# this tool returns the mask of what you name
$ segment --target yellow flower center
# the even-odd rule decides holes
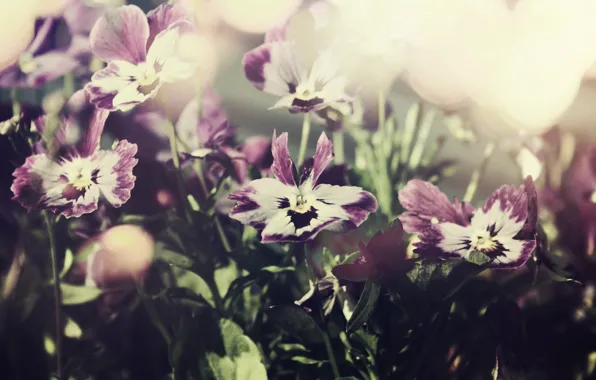
[[[495,250],[497,247],[497,241],[493,239],[487,231],[484,231],[479,233],[472,237],[471,246],[476,250],[482,252],[487,252]]]
[[[70,182],[75,188],[76,189],[80,191],[86,189],[90,186],[92,185],[91,173],[85,173],[84,171],[80,171],[75,177],[70,180]]]
[[[301,194],[299,194],[296,198],[296,202],[294,206],[293,205],[292,210],[298,213],[303,214],[309,211],[314,200],[313,200],[311,196],[305,196]]]

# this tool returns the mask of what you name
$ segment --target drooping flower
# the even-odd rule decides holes
[[[403,239],[403,228],[398,219],[384,230],[379,232],[373,236],[367,244],[360,242],[359,247],[360,252],[356,258],[351,262],[338,265],[333,268],[333,274],[339,278],[344,280],[355,281],[362,281],[370,279],[379,280],[390,280],[398,274],[407,272],[412,266],[412,261],[406,260],[407,254]]]
[[[323,132],[320,136],[314,157],[306,161],[301,169],[299,178],[294,177],[295,168],[288,151],[287,143],[288,135],[284,132],[278,139],[274,131],[272,147],[273,163],[271,170],[276,178],[264,178],[252,181],[248,186],[231,194],[230,198],[238,203],[229,215],[234,219],[262,230],[262,243],[281,242],[303,242],[313,238],[324,229],[335,231],[358,226],[365,221],[370,213],[376,211],[377,203],[374,196],[358,187],[346,186],[334,186],[320,183],[320,176],[333,159],[332,143]]]
[[[471,259],[473,254],[479,252],[489,257],[491,267],[512,269],[522,266],[529,258],[536,245],[535,233],[537,214],[537,201],[536,190],[532,180],[529,176],[520,188],[510,185],[505,185],[495,191],[479,209],[455,199],[453,205],[448,199],[435,185],[419,180],[411,180],[399,193],[399,199],[403,207],[408,210],[399,217],[406,232],[418,235],[419,240],[415,245],[415,252],[424,256],[436,256],[444,258],[458,258]]]
[[[41,147],[41,152],[28,157],[23,165],[13,172],[14,179],[11,189],[14,194],[13,199],[29,210],[36,209],[48,210],[68,217],[77,217],[96,210],[100,196],[114,207],[119,207],[129,199],[135,180],[132,170],[137,163],[136,154],[137,146],[124,140],[117,143],[112,150],[99,150],[99,141],[109,112],[104,110],[93,110],[87,129],[77,138],[80,129],[87,126],[80,126],[76,117],[70,116],[62,120],[54,137],[61,148],[55,157]],[[36,129],[43,135],[46,128],[47,117],[42,117],[36,121]],[[74,96],[81,95],[81,91]]]
[[[163,4],[146,15],[135,5],[128,5],[109,10],[100,18],[91,31],[90,40],[92,52],[107,63],[107,67],[94,74],[91,81],[85,88],[91,96],[91,103],[102,109],[127,111],[155,96],[163,83],[170,83],[191,78],[197,65],[196,60],[183,52],[178,45],[187,37],[196,35],[196,31],[179,5]]]
[[[340,75],[340,66],[337,58],[331,48],[320,53],[311,65],[307,64],[308,59],[301,56],[298,48],[294,41],[275,41],[266,43],[246,53],[243,59],[243,64],[246,78],[259,90],[281,97],[270,109],[288,108],[290,112],[298,112],[307,113],[313,111],[319,111],[333,104],[350,102],[353,98],[346,90],[348,83],[346,78]]]
[[[52,18],[46,18],[41,23],[37,29],[35,36],[25,51],[20,54],[18,62],[8,67],[0,73],[0,87],[28,87],[33,88],[41,86],[48,82],[60,77],[73,70],[79,66],[79,62],[68,50],[69,46],[57,46],[50,42],[58,22]]]

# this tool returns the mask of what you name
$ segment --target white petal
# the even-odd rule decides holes
[[[465,258],[467,258],[472,249],[469,247],[470,237],[472,231],[470,227],[464,227],[454,223],[441,223],[437,226],[443,237],[443,240],[438,245],[444,252],[458,254]]]
[[[517,222],[511,219],[510,214],[502,211],[501,208],[501,203],[498,199],[485,214],[482,209],[478,209],[471,220],[471,225],[474,230],[485,231],[494,224],[494,230],[497,231],[498,240],[500,240],[504,237],[513,237],[522,229],[525,222],[524,220]]]

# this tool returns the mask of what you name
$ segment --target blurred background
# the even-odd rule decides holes
[[[445,1],[441,0],[327,0],[339,10],[334,33],[357,39],[368,51],[355,51],[346,60],[370,54],[357,69],[359,81],[373,83],[372,87],[392,88],[390,99],[398,120],[403,120],[408,109],[416,102],[423,102],[426,109],[436,112],[429,142],[441,135],[448,137],[439,157],[458,160],[457,170],[443,185],[446,191],[455,195],[465,184],[480,160],[487,143],[499,139],[501,144],[487,166],[487,174],[479,186],[481,195],[504,183],[515,183],[520,181],[519,160],[523,160],[524,173],[537,174],[540,164],[523,148],[536,143],[532,139],[556,125],[582,136],[582,140],[593,139],[592,124],[596,116],[593,105],[596,98],[596,70],[593,66],[596,56],[596,6],[588,0],[488,0],[481,2],[466,0]],[[290,33],[308,49],[317,47],[322,36],[317,31],[319,19],[331,17],[314,11],[320,2],[299,0],[181,0],[193,14],[203,37],[200,43],[187,49],[201,57],[200,82],[214,86],[238,131],[240,138],[258,134],[270,136],[274,129],[290,132],[291,149],[297,153],[301,121],[300,115],[291,115],[285,109],[267,110],[276,100],[273,96],[257,90],[245,78],[241,62],[244,53],[263,43],[264,32],[283,23],[289,16],[302,9],[298,16],[293,17]],[[59,15],[71,0],[44,1],[28,0],[22,3],[5,1],[2,5],[5,29],[13,28],[13,33],[5,33],[0,43],[18,52],[18,35],[26,47],[32,32],[18,18],[29,7],[44,15]],[[41,101],[40,90],[20,90],[19,96],[37,104]],[[147,12],[162,2],[157,0],[130,0]],[[124,0],[81,0],[88,5],[120,5]],[[61,86],[61,82],[47,84],[41,92],[48,92]],[[182,107],[169,92],[167,102],[177,108]],[[4,89],[1,97],[7,104],[10,97],[9,89]],[[349,140],[346,144],[348,160],[354,154]],[[311,135],[310,150],[318,136],[317,127]]]

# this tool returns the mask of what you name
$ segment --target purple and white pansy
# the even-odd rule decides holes
[[[332,48],[327,49],[319,54],[311,65],[305,62],[308,60],[301,56],[297,44],[293,41],[275,41],[266,43],[246,53],[243,59],[243,64],[246,78],[259,90],[281,97],[270,109],[283,108],[288,108],[290,112],[303,113],[314,111],[319,111],[331,105],[353,101],[353,97],[347,92],[348,80],[340,74],[340,66],[339,61]]]
[[[336,186],[320,183],[319,178],[333,158],[333,148],[331,142],[323,132],[318,141],[314,157],[306,161],[301,169],[299,178],[295,178],[295,167],[290,157],[287,145],[288,135],[284,132],[278,139],[274,131],[272,144],[273,162],[271,170],[275,177],[258,179],[251,182],[244,188],[231,194],[229,198],[237,202],[229,217],[262,230],[262,243],[285,242],[303,242],[313,238],[324,229],[335,231],[358,226],[364,222],[370,213],[376,211],[377,203],[374,196],[358,187],[346,186]]]
[[[85,88],[91,96],[91,103],[101,109],[127,111],[155,96],[163,83],[171,83],[190,78],[194,73],[197,66],[196,59],[183,52],[179,45],[183,38],[195,35],[196,31],[182,7],[174,4],[163,4],[145,15],[141,9],[133,5],[128,5],[109,10],[97,21],[90,34],[91,49],[94,54],[107,63],[107,67],[95,73]]]
[[[505,185],[496,190],[479,209],[455,199],[453,203],[433,184],[419,180],[411,180],[399,192],[400,203],[408,211],[399,216],[406,232],[418,235],[419,240],[415,245],[415,252],[423,256],[436,256],[446,258],[458,258],[469,259],[476,251],[485,255],[490,259],[489,266],[494,268],[511,269],[517,268],[525,264],[536,246],[535,233],[537,214],[537,203],[536,188],[530,176],[519,189],[512,185]]]
[[[109,111],[96,109],[92,113],[88,126],[80,126],[76,117],[70,116],[60,121],[60,125],[54,137],[61,148],[58,155],[52,156],[41,147],[39,152],[27,158],[24,164],[13,172],[14,179],[11,189],[14,194],[13,199],[29,210],[36,209],[49,210],[67,217],[77,217],[97,210],[100,197],[104,199],[114,207],[121,207],[130,197],[135,181],[133,170],[138,160],[134,157],[137,151],[137,146],[124,140],[117,142],[112,150],[99,150],[99,142]],[[43,116],[35,122],[37,130],[44,135],[47,118]],[[79,139],[73,139],[80,129],[84,130]],[[81,94],[77,93],[73,97]]]

